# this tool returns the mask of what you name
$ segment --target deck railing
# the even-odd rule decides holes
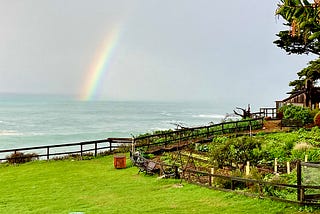
[[[277,114],[277,109],[275,108],[260,108],[259,112],[252,113],[253,117],[270,117],[272,119],[276,119],[278,115]]]

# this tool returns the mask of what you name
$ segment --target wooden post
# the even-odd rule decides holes
[[[49,150],[49,145],[47,148],[47,160],[49,160],[49,155],[50,157]]]
[[[214,179],[213,175],[212,177],[211,175],[215,174],[214,173],[214,168],[211,168],[211,172],[210,179],[210,186],[212,186]]]
[[[290,162],[287,162],[287,174],[290,174],[291,173],[290,168]]]
[[[97,142],[95,142],[95,158],[97,155]]]
[[[80,144],[80,155],[82,158],[83,154],[83,144]]]
[[[160,171],[160,176],[163,176],[164,174],[163,164],[161,162],[159,163]]]
[[[246,170],[246,175],[248,176],[250,173],[250,163],[251,162],[247,161]]]
[[[167,146],[168,142],[167,138],[167,134],[164,135],[165,141],[165,148]]]
[[[277,158],[275,158],[274,163],[274,173],[277,174],[278,173],[277,170],[278,169],[277,166],[278,165]]]
[[[109,143],[109,152],[113,151],[112,150],[112,140],[110,140]]]
[[[235,190],[234,183],[233,179],[231,177],[231,190]]]
[[[272,117],[275,118],[276,118],[276,111],[274,110],[277,110],[273,108],[272,111]]]
[[[175,172],[175,179],[179,179],[180,175],[179,177],[178,169],[178,166],[174,166]]]
[[[297,199],[301,204],[303,201],[303,190],[301,186],[302,184],[302,179],[301,166],[301,162],[299,159],[297,162],[297,187],[298,185],[297,190]]]
[[[132,147],[131,151],[132,149],[132,154],[134,154],[135,150],[135,144],[134,146],[135,142],[135,140],[136,139],[132,138]]]
[[[263,195],[263,190],[262,185],[259,181],[258,185],[259,187],[259,196],[262,197]]]
[[[304,162],[308,162],[308,155],[305,155],[305,159]],[[304,168],[307,168],[305,165]]]

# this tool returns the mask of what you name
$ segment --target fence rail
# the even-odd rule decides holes
[[[155,147],[163,146],[165,147],[171,144],[184,143],[188,143],[188,141],[192,141],[192,142],[205,140],[210,139],[217,135],[226,134],[231,134],[246,131],[261,129],[263,126],[263,117],[253,119],[237,121],[228,122],[206,126],[197,127],[189,128],[185,128],[174,130],[164,131],[158,134],[154,134],[142,136],[134,138],[134,145],[137,147],[146,147],[150,150],[150,147]]]
[[[189,182],[198,184],[212,188],[225,191],[233,191],[237,193],[264,198],[270,198],[276,200],[304,205],[311,205],[320,206],[319,199],[320,201],[320,194],[307,194],[307,191],[320,191],[320,186],[312,185],[302,185],[301,167],[310,166],[308,167],[320,168],[320,164],[306,163],[298,161],[296,166],[297,168],[297,184],[290,184],[270,182],[262,180],[251,179],[247,178],[224,175],[195,170],[196,169],[181,169],[182,173],[182,179],[183,179]],[[291,198],[283,198],[284,193],[279,195],[271,194],[267,191],[272,191],[274,190],[279,190],[284,191],[284,189],[288,193],[296,194],[295,199]],[[215,179],[223,179],[226,186],[215,186]]]
[[[132,138],[109,138],[105,139],[92,141],[87,141],[76,143],[61,144],[53,145],[42,146],[28,147],[12,149],[0,150],[0,161],[4,161],[7,160],[6,156],[14,153],[21,152],[32,152],[35,158],[40,158],[44,157],[48,160],[52,158],[64,155],[77,154],[83,156],[87,152],[92,152],[94,156],[98,156],[98,152],[112,151],[119,148],[123,146],[129,146],[132,142]]]

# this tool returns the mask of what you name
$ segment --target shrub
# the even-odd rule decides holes
[[[320,158],[320,150],[316,148],[310,148],[306,149],[296,149],[292,150],[291,161],[299,160],[303,161],[305,160],[305,156],[308,155],[308,162],[319,162]]]
[[[299,106],[291,105],[287,105],[282,107],[281,107],[279,111],[283,113],[283,118],[288,119],[292,119],[301,121],[304,124],[311,123],[313,119],[312,115],[311,114],[311,110],[308,108]]]
[[[209,148],[210,149],[209,154],[211,157],[211,161],[218,163],[219,168],[226,166],[232,166],[232,164],[236,164],[240,166],[244,167],[247,161],[249,161],[254,164],[258,162],[261,157],[261,153],[259,152],[261,148],[261,142],[257,139],[253,140],[252,138],[244,136],[245,137],[231,138],[218,138],[213,141]],[[224,143],[219,142],[222,140]]]
[[[320,127],[320,112],[318,112],[314,117],[314,124],[319,127]]]
[[[21,152],[16,152],[8,156],[6,156],[6,158],[9,164],[19,164],[29,162],[33,160],[38,159],[38,155],[35,153],[25,154]]]

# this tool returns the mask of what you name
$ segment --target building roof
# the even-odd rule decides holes
[[[292,94],[287,98],[286,97],[283,101],[282,99],[282,102],[285,102],[289,100],[302,94],[306,93],[306,89],[303,89],[298,91],[292,92],[288,92],[288,94]]]

